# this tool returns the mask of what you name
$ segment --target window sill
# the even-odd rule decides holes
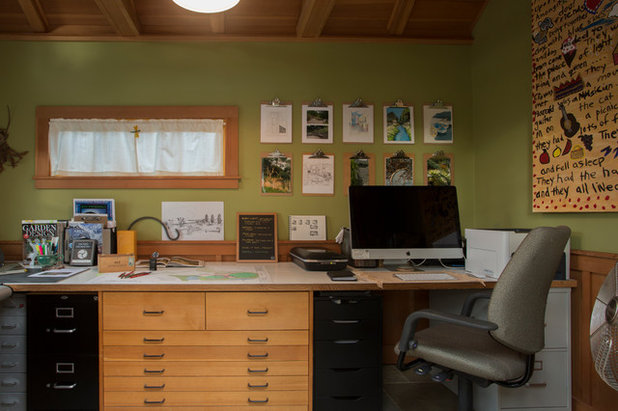
[[[154,188],[168,189],[172,188],[183,189],[203,189],[207,188],[222,189],[234,189],[239,187],[240,176],[189,177],[175,177],[171,176],[153,177],[97,177],[96,179],[91,177],[45,177],[42,176],[38,177],[34,177],[35,183],[35,188],[52,189],[77,189],[90,188],[113,189]]]

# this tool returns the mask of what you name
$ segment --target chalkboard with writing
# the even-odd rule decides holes
[[[237,213],[237,261],[248,261],[277,262],[278,258],[277,231],[277,213]]]
[[[532,204],[533,212],[601,212],[618,211],[618,2],[603,0],[532,0]]]

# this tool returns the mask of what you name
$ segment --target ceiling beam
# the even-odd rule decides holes
[[[48,23],[41,6],[39,0],[18,0],[21,7],[27,19],[29,24],[34,32],[39,33],[44,33],[49,31]]]
[[[402,35],[409,20],[416,0],[396,0],[391,16],[390,16],[387,28],[389,34],[396,35]]]
[[[216,34],[221,34],[225,33],[225,17],[224,13],[214,13],[209,16],[211,31]]]
[[[119,35],[126,36],[138,36],[140,33],[140,26],[134,6],[133,0],[94,0],[99,8]]]
[[[298,37],[319,37],[334,6],[336,0],[303,0],[301,12],[297,24],[296,32]]]

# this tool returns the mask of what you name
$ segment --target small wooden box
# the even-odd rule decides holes
[[[134,270],[135,266],[135,256],[132,254],[102,254],[98,256],[98,269],[99,273],[126,271]]]

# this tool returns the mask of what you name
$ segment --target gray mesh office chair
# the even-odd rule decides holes
[[[427,373],[434,365],[443,371],[434,375],[434,380],[440,381],[454,374],[459,377],[458,394],[458,411],[472,411],[472,382],[484,387],[492,383],[510,387],[518,387],[526,383],[532,375],[535,353],[544,348],[544,320],[547,295],[570,234],[570,229],[564,226],[535,228],[524,239],[503,271],[492,293],[474,293],[465,301],[461,315],[442,313],[431,309],[417,311],[409,315],[404,325],[401,338],[395,350],[398,354],[398,367],[403,370],[415,367],[419,374]],[[490,298],[486,321],[469,317],[474,304],[480,298]],[[416,333],[417,322],[422,319],[438,320],[437,324]],[[406,363],[406,355],[414,356],[416,360]]]

